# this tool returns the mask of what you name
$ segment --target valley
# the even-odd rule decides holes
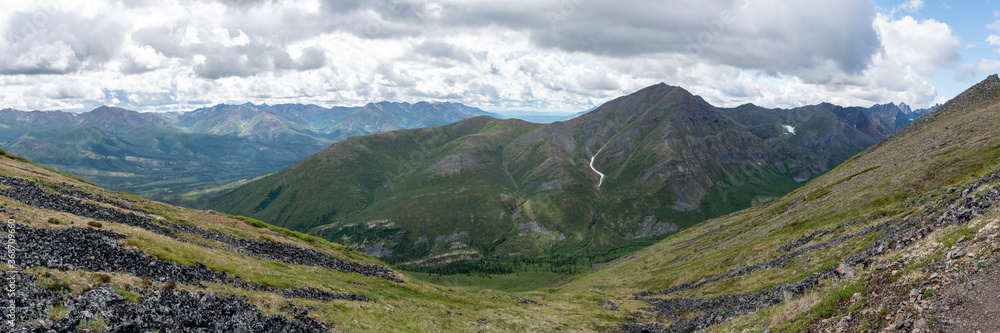
[[[18,237],[13,251],[15,265],[1,268],[20,291],[16,295],[18,329],[171,330],[209,329],[280,330],[298,332],[371,330],[388,331],[615,331],[630,332],[884,330],[942,331],[991,327],[989,298],[968,298],[965,288],[996,297],[981,281],[1000,261],[1000,134],[1000,77],[994,75],[937,109],[775,201],[705,221],[636,250],[606,251],[607,263],[554,275],[538,271],[500,277],[487,289],[474,279],[403,272],[379,259],[346,246],[247,217],[179,207],[109,190],[8,153],[0,152],[0,212],[8,218],[7,237]],[[450,127],[378,134],[415,138],[441,131],[458,139],[490,127],[512,135],[537,132],[537,125],[478,117]],[[439,170],[461,175],[464,168],[485,167],[487,159],[469,155],[439,166]],[[523,263],[534,266],[572,258],[553,256]],[[537,285],[524,286],[516,275],[523,274]],[[375,229],[392,221],[371,223],[359,227]],[[456,232],[446,237],[460,241],[470,236]],[[487,265],[488,260],[463,264]]]
[[[894,105],[865,108],[847,108],[826,104],[783,110],[746,105],[730,109],[717,108],[681,88],[658,84],[609,102],[571,120],[544,125],[515,120],[476,116],[447,126],[390,132],[349,138],[286,169],[214,195],[203,207],[248,216],[350,246],[407,269],[426,272],[506,274],[521,269],[523,260],[540,259],[550,272],[574,271],[618,258],[606,254],[633,251],[698,223],[778,198],[893,133],[912,110]],[[794,134],[783,126],[795,126]]]

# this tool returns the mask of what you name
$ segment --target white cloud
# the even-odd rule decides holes
[[[1000,35],[997,34],[1000,33],[1000,20],[987,24],[986,29],[995,31],[994,33],[987,36],[986,40],[988,44],[996,46],[1000,46]],[[1000,49],[998,49],[997,52],[1000,53]]]
[[[1000,69],[1000,60],[988,59],[982,59],[977,63],[966,63],[959,67],[955,74],[955,80],[961,82],[969,83],[975,81],[984,75],[997,73]]]
[[[1000,60],[982,59],[978,65],[978,72],[983,73],[994,73],[1000,69]]]
[[[978,74],[978,69],[976,65],[967,63],[962,65],[961,65],[955,74],[955,79],[960,82],[971,82],[975,80]]]
[[[953,67],[960,59],[957,49],[962,47],[959,39],[947,24],[931,19],[918,22],[910,16],[906,16],[898,20],[892,20],[889,16],[879,14],[875,20],[874,26],[879,33],[886,53],[889,58],[896,59],[928,75],[932,74],[936,69]]]
[[[921,10],[924,6],[923,0],[910,0],[905,2],[898,5],[898,8],[908,12],[915,12]]]

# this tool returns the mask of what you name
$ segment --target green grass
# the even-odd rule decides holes
[[[942,242],[945,249],[948,249],[952,247],[961,240],[966,238],[966,237],[975,233],[976,229],[968,227],[960,227],[952,231],[947,235],[943,237]]]
[[[851,180],[858,176],[871,171],[877,169],[882,166],[877,165],[866,169],[859,172],[846,177],[840,179],[828,185],[815,189],[809,193],[806,197],[805,201],[812,201],[823,197],[829,194],[832,190],[832,189],[841,184]]]
[[[120,295],[125,298],[125,300],[130,302],[134,304],[138,304],[143,298],[142,296],[136,293],[130,291],[118,289],[115,291]]]
[[[416,272],[405,272],[410,276],[428,282],[447,287],[456,287],[467,288],[471,290],[480,290],[487,289],[508,292],[522,292],[540,289],[551,286],[572,276],[568,275],[550,272],[521,272],[509,274],[468,274],[444,275]]]
[[[251,218],[243,216],[235,215],[231,215],[230,213],[229,217],[232,218],[240,220],[249,225],[254,227],[261,228],[266,228],[270,226],[268,224],[258,220]]]
[[[810,324],[819,319],[831,318],[840,314],[842,305],[847,301],[857,292],[864,296],[867,292],[867,281],[860,279],[846,284],[842,284],[838,287],[834,287],[823,296],[818,303],[805,312],[798,314],[784,323],[773,328],[773,331],[780,332],[798,332],[807,330]]]
[[[77,330],[88,330],[92,332],[106,332],[109,328],[106,323],[104,317],[98,317],[93,319],[88,319],[79,323],[77,326]]]
[[[76,180],[89,185],[97,187],[98,185],[94,183],[76,176],[61,172],[56,170],[36,163],[28,160],[20,156],[15,155],[11,154],[4,150],[0,148],[0,156],[9,158],[19,162],[27,163],[32,165],[43,169],[63,176],[71,179]]]
[[[38,284],[39,284],[48,290],[57,292],[68,293],[73,291],[73,287],[67,282],[58,278],[54,277],[43,277],[38,280]]]

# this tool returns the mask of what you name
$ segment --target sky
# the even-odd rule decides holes
[[[944,102],[1000,68],[1000,1],[882,0],[643,0],[621,1],[591,0],[290,0],[42,0],[34,1],[0,0],[0,109],[86,111],[105,104],[140,111],[187,111],[221,103],[360,105],[370,102],[448,101],[498,111],[578,112],[660,82],[685,88],[716,106],[731,107],[751,103],[766,107],[785,108],[827,102],[851,107],[896,102],[922,108]]]

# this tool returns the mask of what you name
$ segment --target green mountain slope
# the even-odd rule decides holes
[[[892,136],[777,201],[699,224],[557,288],[561,294],[608,296],[618,300],[620,309],[637,312],[633,323],[619,327],[626,331],[693,331],[711,327],[711,331],[728,332],[743,330],[781,332],[836,330],[845,331],[880,331],[887,329],[951,330],[960,328],[956,313],[987,313],[991,310],[975,304],[953,303],[933,296],[951,290],[952,295],[963,296],[973,286],[955,285],[967,276],[980,276],[998,262],[996,235],[1000,221],[1000,102],[1000,78],[994,75],[932,112],[911,123]]]
[[[437,128],[389,132],[346,140],[279,172],[247,184],[211,200],[210,208],[253,217],[350,245],[387,260],[410,267],[495,257],[507,259],[600,252],[632,242],[659,238],[708,219],[771,200],[782,195],[889,134],[877,117],[829,105],[774,112],[786,115],[765,121],[757,118],[761,108],[718,109],[678,87],[660,84],[615,100],[572,120],[545,125],[480,117]],[[602,181],[591,165],[606,176]],[[799,128],[789,132],[784,125]]]

